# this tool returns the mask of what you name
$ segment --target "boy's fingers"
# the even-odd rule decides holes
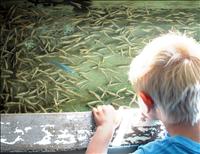
[[[97,112],[97,108],[93,107],[92,110],[93,113]]]
[[[100,105],[98,106],[95,108],[94,106],[93,109],[92,108],[93,113],[99,114],[103,113],[107,113],[108,111],[115,110],[112,105]]]
[[[93,108],[92,111],[92,113],[95,119],[100,115],[97,113],[99,113],[97,109],[98,108]]]
[[[97,106],[97,112],[101,112],[103,108],[103,106]]]
[[[110,105],[103,105],[101,106],[103,111],[109,110],[113,110],[115,108],[113,106],[109,104]]]

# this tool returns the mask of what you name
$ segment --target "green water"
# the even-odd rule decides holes
[[[162,8],[157,7],[153,9],[149,8],[134,8],[130,2],[119,5],[112,5],[112,1],[111,4],[103,7],[95,5],[90,8],[89,12],[83,13],[75,13],[70,6],[59,5],[54,7],[33,6],[29,8],[27,7],[16,6],[11,8],[6,21],[1,15],[1,33],[3,37],[1,39],[1,68],[2,72],[1,77],[1,85],[2,113],[25,112],[46,112],[85,111],[90,110],[90,107],[102,104],[112,104],[117,107],[123,105],[133,107],[137,106],[130,101],[135,98],[133,102],[136,101],[135,95],[129,82],[127,74],[131,60],[151,39],[170,30],[185,33],[200,41],[200,23],[199,21],[200,7],[176,9]],[[69,71],[51,63],[53,60],[65,66]]]

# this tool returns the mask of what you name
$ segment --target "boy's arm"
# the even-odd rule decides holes
[[[93,109],[93,113],[94,117],[97,127],[96,131],[89,144],[87,148],[86,154],[106,154],[108,149],[109,144],[111,140],[116,127],[118,126],[119,122],[117,114],[117,111],[110,105],[104,105],[102,106],[98,106],[98,107]]]
[[[97,127],[96,131],[89,144],[87,148],[86,154],[107,154],[108,147],[110,142],[113,135],[114,129],[113,129],[108,126],[100,126],[98,127]]]

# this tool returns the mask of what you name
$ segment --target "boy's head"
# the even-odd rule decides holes
[[[179,35],[172,33],[170,33],[157,38],[156,38],[146,46],[140,54],[134,58],[130,66],[129,79],[137,92],[143,100],[145,106],[155,113],[158,109],[162,120],[167,123],[175,124],[178,123],[188,123],[193,124],[197,123],[200,119],[200,45],[193,39],[187,37],[183,35]]]

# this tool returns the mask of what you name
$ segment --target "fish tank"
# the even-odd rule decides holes
[[[9,0],[1,2],[1,14],[0,18],[1,26],[0,32],[1,36],[1,91],[0,95],[1,101],[0,113],[24,113],[89,111],[91,107],[104,104],[111,104],[117,107],[121,106],[138,107],[135,103],[137,98],[132,88],[127,75],[131,61],[150,40],[159,35],[172,31],[176,31],[187,34],[193,37],[198,41],[200,40],[199,16],[200,12],[199,5],[199,1],[111,1],[69,0],[22,0],[16,1]]]
[[[0,43],[1,59],[0,110],[0,114],[11,113],[44,113],[67,112],[75,112],[90,111],[92,107],[105,104],[110,104],[117,108],[124,106],[128,108],[138,108],[136,94],[128,79],[129,66],[133,58],[139,53],[149,41],[158,36],[173,31],[179,33],[184,33],[200,41],[200,22],[199,18],[200,10],[200,2],[195,0],[185,1],[180,0],[174,1],[147,1],[149,0],[137,1],[133,0],[127,1],[74,0],[2,0],[0,6]]]

